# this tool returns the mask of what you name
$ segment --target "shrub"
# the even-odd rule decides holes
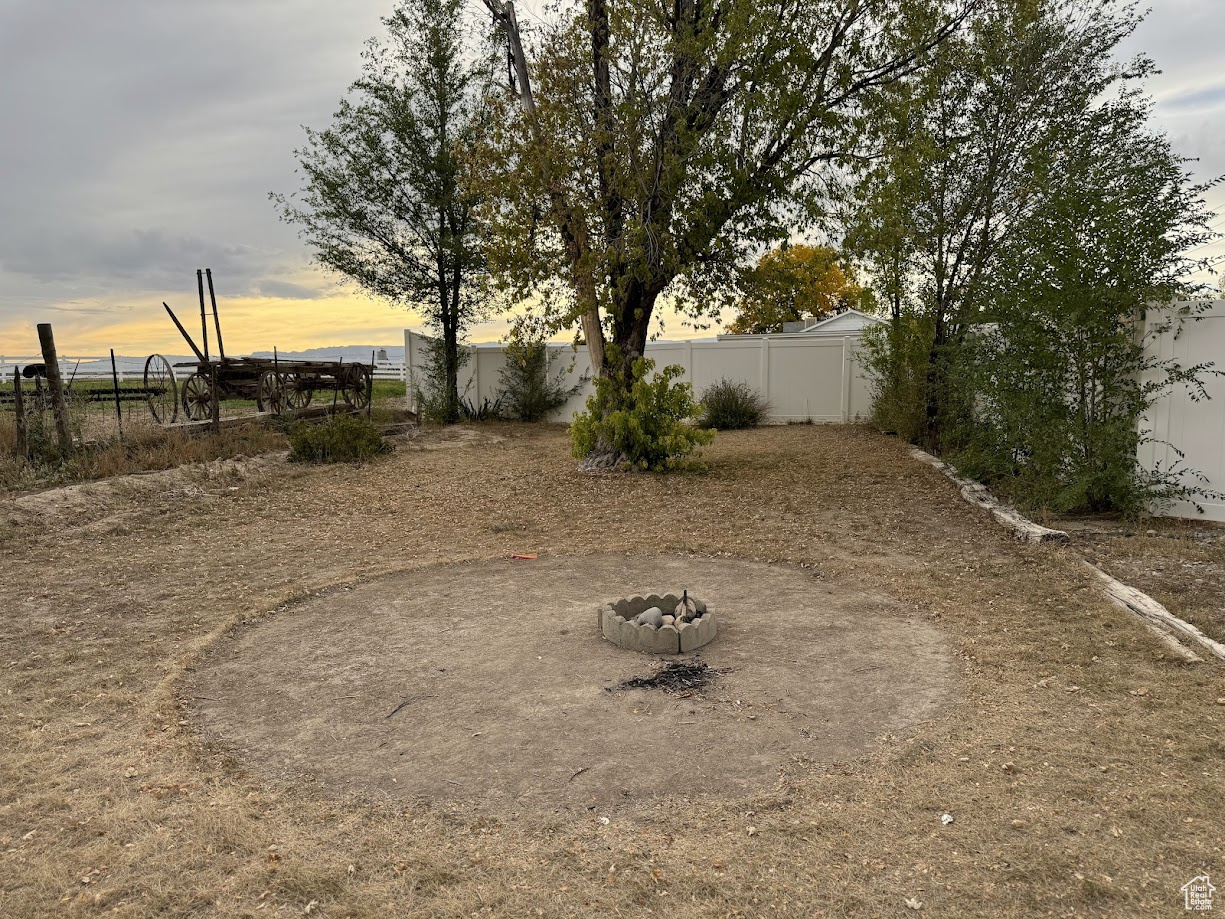
[[[552,412],[561,407],[572,396],[579,392],[586,380],[585,376],[572,386],[567,386],[564,381],[568,371],[562,367],[550,374],[549,350],[544,340],[511,341],[506,350],[506,363],[500,378],[501,384],[499,399],[507,416],[513,419],[528,422],[542,421]]]
[[[768,407],[766,402],[757,391],[747,383],[724,378],[709,387],[701,396],[701,426],[721,430],[733,430],[754,427],[762,423]]]
[[[655,366],[653,361],[641,357],[633,363],[631,385],[627,393],[612,377],[597,377],[596,393],[588,399],[585,412],[575,417],[571,430],[572,454],[579,459],[598,457],[611,465],[626,465],[643,470],[662,471],[678,468],[697,447],[711,443],[715,432],[685,422],[697,412],[690,385],[672,383],[684,371],[678,366],[668,366],[652,379],[646,379]]]
[[[864,368],[874,390],[870,421],[883,432],[896,434],[911,442],[918,442],[924,428],[927,394],[929,361],[934,337],[933,321],[927,315],[906,313],[885,324],[878,324],[865,329],[861,339]]]
[[[504,413],[501,396],[493,399],[486,397],[478,405],[473,401],[465,398],[460,400],[460,413],[463,420],[476,422],[495,421],[503,417]]]
[[[388,451],[390,447],[376,428],[368,419],[354,415],[339,415],[317,425],[302,421],[295,423],[289,433],[290,461],[317,463],[362,462]]]

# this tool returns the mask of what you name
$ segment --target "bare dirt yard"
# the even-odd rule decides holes
[[[484,427],[424,435],[368,467],[300,467],[271,456],[0,500],[0,650],[0,916],[910,916],[1181,916],[1181,886],[1199,874],[1225,874],[1224,671],[1175,661],[1139,623],[1107,603],[1074,549],[1019,544],[964,502],[942,474],[909,458],[905,445],[859,428],[798,426],[719,435],[704,471],[672,476],[578,475],[560,428]],[[605,691],[659,663],[609,646],[597,636],[595,603],[684,579],[698,585],[722,616],[719,637],[699,655],[719,673],[688,696],[647,689]]]

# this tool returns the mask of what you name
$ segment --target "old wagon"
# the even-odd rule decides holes
[[[368,408],[372,394],[373,365],[359,362],[282,360],[278,358],[249,357],[231,358],[225,356],[211,273],[197,270],[201,312],[202,348],[198,346],[168,305],[162,304],[197,359],[173,364],[161,354],[150,355],[145,364],[143,382],[151,413],[161,425],[177,421],[179,406],[188,421],[202,421],[212,417],[215,403],[233,399],[254,401],[259,411],[277,415],[305,410],[319,393],[330,393],[332,408],[342,402],[348,410],[356,411]],[[219,355],[215,360],[209,357],[207,310],[204,297],[204,276],[207,280]],[[179,385],[175,368],[194,370]]]

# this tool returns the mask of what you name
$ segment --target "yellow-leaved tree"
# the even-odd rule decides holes
[[[730,332],[742,334],[762,334],[782,331],[784,323],[799,320],[809,314],[819,317],[862,305],[868,293],[856,283],[853,267],[844,261],[835,249],[823,246],[783,245],[762,255],[756,266],[747,271],[741,281],[741,297],[737,305],[737,316],[728,328]]]

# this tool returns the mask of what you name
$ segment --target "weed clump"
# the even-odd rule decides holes
[[[303,421],[297,423],[289,430],[290,452],[289,461],[312,463],[364,462],[390,450],[390,446],[371,422],[363,417],[351,415],[339,415],[319,424],[313,424]]]

